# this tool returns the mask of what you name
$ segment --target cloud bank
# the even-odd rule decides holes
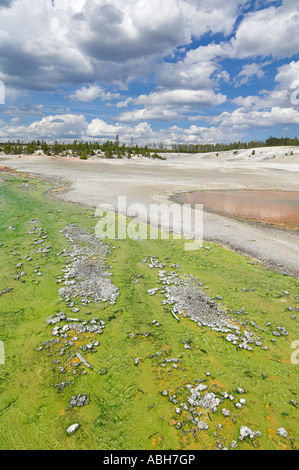
[[[299,86],[299,0],[261,1],[233,0],[227,3],[220,0],[115,0],[1,0],[0,77],[7,90],[7,105],[1,107],[0,137],[6,140],[19,132],[24,139],[34,135],[51,138],[92,137],[102,138],[103,134],[120,133],[125,141],[128,136],[171,139],[226,139],[254,135],[255,130],[298,124],[298,110],[290,98]],[[8,119],[22,115],[27,117],[18,127]],[[201,123],[198,129],[189,125],[190,121]],[[40,121],[31,120],[37,113],[43,117]],[[65,112],[55,113],[54,108],[69,109]]]

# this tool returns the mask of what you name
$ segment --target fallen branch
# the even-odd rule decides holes
[[[76,355],[80,362],[88,368],[91,369],[93,369],[91,365],[86,361],[78,351],[76,351]]]
[[[177,321],[179,321],[181,320],[177,317],[172,308],[171,307],[171,312],[173,316],[174,316]]]
[[[5,294],[9,293],[13,291],[13,288],[8,288],[0,292],[0,296],[4,295]]]

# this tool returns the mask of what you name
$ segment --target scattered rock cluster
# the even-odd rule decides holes
[[[82,321],[82,320],[75,318],[68,318],[63,312],[59,312],[49,318],[47,322],[48,325],[55,325],[51,332],[55,336],[59,336],[65,338],[69,337],[69,332],[75,332],[76,336],[71,339],[75,342],[79,339],[79,335],[83,333],[92,333],[96,335],[101,335],[105,326],[105,322],[96,318],[89,320]],[[57,326],[57,324],[63,321],[67,323],[62,326]],[[91,349],[90,347],[86,349]]]
[[[39,227],[36,225],[41,223],[38,220],[32,219],[28,223],[36,224],[32,228],[28,230],[28,234],[35,237],[31,244],[32,245],[41,245],[45,243],[48,237],[47,233],[43,231],[42,227]],[[30,254],[26,253],[24,257],[25,261],[29,262],[33,261],[32,256],[42,254],[44,258],[50,251],[52,247],[49,245],[43,245],[36,249],[33,249]],[[14,280],[21,280],[28,274],[24,270],[23,262],[21,261],[20,254],[14,251],[13,256],[18,257],[19,262],[15,265],[15,269],[18,270],[14,276]],[[42,274],[39,269],[39,265],[34,271],[35,274],[40,277]],[[36,280],[36,284],[39,284],[40,280]]]
[[[115,304],[117,297],[119,296],[118,289],[111,281],[111,274],[107,272],[107,268],[105,261],[110,251],[110,245],[99,240],[94,236],[83,229],[82,227],[71,224],[61,231],[66,237],[72,246],[70,250],[64,252],[70,259],[65,263],[64,270],[64,281],[59,277],[59,283],[63,282],[64,287],[59,290],[59,295],[68,301],[72,298],[79,298],[83,305],[87,305],[91,300],[96,301],[110,302],[111,305]]]
[[[215,420],[216,418],[212,419],[209,413],[215,414],[221,410],[221,416],[228,420],[223,424],[219,423],[217,432],[214,432],[214,437],[219,438],[218,434],[223,432],[225,424],[231,422],[235,424],[240,417],[233,411],[233,407],[240,411],[247,403],[244,398],[238,396],[247,393],[244,389],[240,387],[236,389],[234,393],[224,392],[215,393],[210,390],[206,380],[197,379],[195,385],[187,384],[185,388],[187,392],[186,400],[180,403],[184,397],[179,397],[179,392],[172,394],[167,390],[162,390],[161,395],[166,398],[176,406],[174,412],[180,421],[172,421],[176,426],[184,435],[192,432],[194,435],[203,431],[210,431],[210,426],[215,426]],[[238,440],[241,441],[247,437],[252,440],[262,436],[260,431],[253,431],[249,428],[245,426],[241,426]],[[218,438],[216,444],[217,449],[228,449],[226,439],[223,435],[222,437],[222,444]],[[233,440],[228,446],[232,449],[238,448],[238,442]]]
[[[169,305],[173,316],[178,320],[180,315],[188,317],[200,327],[208,327],[215,331],[226,334],[226,340],[241,349],[252,351],[254,346],[267,350],[268,346],[263,346],[261,335],[256,335],[250,330],[249,325],[257,331],[266,331],[254,322],[243,321],[238,319],[232,319],[228,312],[224,311],[219,305],[216,300],[209,298],[204,291],[204,284],[199,282],[193,275],[181,275],[175,271],[168,271],[164,269],[166,265],[155,258],[150,257],[142,260],[142,262],[147,263],[150,268],[158,268],[159,283],[162,284],[162,288],[154,288],[148,290],[148,295],[152,296],[159,292],[164,294],[165,300],[162,301],[162,305]],[[242,309],[238,315],[247,315],[246,309]],[[179,268],[179,265],[173,263],[172,267]],[[217,300],[223,300],[222,296],[217,296]],[[191,348],[187,343],[184,348]]]
[[[62,232],[71,244],[71,248],[60,252],[57,256],[63,255],[67,258],[63,268],[64,276],[58,276],[58,283],[64,285],[59,291],[60,298],[65,301],[74,314],[78,314],[81,310],[76,305],[80,302],[86,306],[92,301],[110,302],[111,306],[115,303],[119,294],[118,289],[111,281],[111,274],[107,272],[106,259],[110,251],[110,246],[102,242],[79,226],[70,223]],[[93,369],[84,356],[85,354],[95,352],[100,344],[96,337],[102,334],[105,327],[105,322],[98,318],[91,318],[87,320],[83,320],[76,316],[68,315],[61,311],[54,314],[47,320],[47,324],[52,327],[52,339],[44,342],[36,351],[47,350],[49,356],[55,355],[54,362],[57,372],[64,374],[73,369],[73,375],[77,375],[79,367],[82,374],[86,374],[88,369]],[[83,393],[72,397],[69,403],[69,409],[85,406],[89,403],[89,398]],[[65,381],[54,385],[60,393],[66,387],[75,383],[70,381]],[[67,428],[67,432],[70,436],[81,426],[77,423]],[[35,227],[30,232],[41,236],[42,232]],[[44,247],[39,247],[36,252],[45,253]],[[108,372],[101,368],[100,375],[104,375]]]

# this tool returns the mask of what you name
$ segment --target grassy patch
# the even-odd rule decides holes
[[[1,197],[0,218],[1,291],[12,287],[11,292],[1,295],[0,339],[5,345],[5,364],[0,366],[0,417],[1,449],[215,449],[220,442],[223,447],[229,447],[232,440],[237,440],[239,449],[295,449],[298,436],[297,409],[289,401],[297,400],[298,366],[291,364],[291,343],[297,339],[297,319],[292,319],[298,304],[295,296],[299,295],[299,281],[253,264],[248,259],[216,244],[194,252],[184,251],[183,240],[112,240],[109,261],[113,283],[121,290],[116,304],[94,303],[80,307],[80,318],[98,317],[106,323],[97,352],[88,354],[87,359],[94,369],[75,375],[69,370],[61,375],[55,362],[59,357],[56,349],[37,351],[42,343],[52,338],[51,327],[46,325],[47,318],[62,309],[69,316],[74,315],[58,295],[57,277],[63,274],[64,258],[56,255],[68,247],[68,242],[60,231],[71,221],[92,232],[97,221],[92,210],[50,199],[44,195],[51,185],[40,181],[4,176],[0,184]],[[239,318],[235,312],[246,308],[246,319],[263,328],[263,342],[268,349],[241,350],[226,341],[225,334],[199,327],[187,318],[176,321],[167,306],[162,306],[163,294],[148,295],[147,290],[158,286],[158,270],[150,268],[140,260],[149,255],[166,263],[169,270],[174,262],[179,264],[178,274],[192,274],[202,282],[208,296],[222,298],[219,302],[222,308],[231,312],[232,318]],[[209,430],[195,432],[186,410],[177,415],[175,408],[188,401],[188,384],[196,385],[196,379],[204,380],[209,392],[221,397],[223,392],[234,393],[239,386],[245,390],[246,406],[239,410],[235,406],[237,399],[223,402],[217,413],[208,413],[204,409],[200,418],[209,424]],[[91,402],[82,408],[67,408],[71,397],[86,392]],[[238,440],[240,426],[247,426],[262,433],[261,438]],[[67,436],[66,429],[77,421],[81,428],[72,436]],[[287,328],[288,336],[273,337],[273,331],[280,326]],[[178,404],[173,403],[161,393],[166,390],[177,397]],[[73,383],[59,392],[54,385],[67,380]],[[288,438],[283,438],[275,433],[280,426],[288,430]],[[177,369],[165,360],[170,358],[178,358]],[[221,412],[224,406],[232,415],[226,419]],[[41,247],[48,247],[46,252],[35,253]],[[192,349],[185,349],[183,341],[187,341]],[[141,359],[136,366],[135,358]],[[23,183],[30,183],[30,189]]]

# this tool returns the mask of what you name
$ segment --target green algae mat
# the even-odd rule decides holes
[[[194,252],[185,251],[183,240],[108,240],[104,243],[95,240],[96,211],[50,198],[52,183],[2,173],[0,184],[1,199],[0,208],[0,341],[2,354],[0,368],[0,449],[164,450],[238,449],[243,450],[290,450],[298,447],[298,338],[299,280],[273,272],[256,262],[220,246],[205,243],[203,248]],[[225,319],[225,326],[210,325],[206,310],[204,322],[199,315],[209,305],[214,316]],[[179,305],[180,292],[185,293],[184,303]],[[69,427],[78,423],[74,433]],[[197,311],[200,318],[191,318]]]

